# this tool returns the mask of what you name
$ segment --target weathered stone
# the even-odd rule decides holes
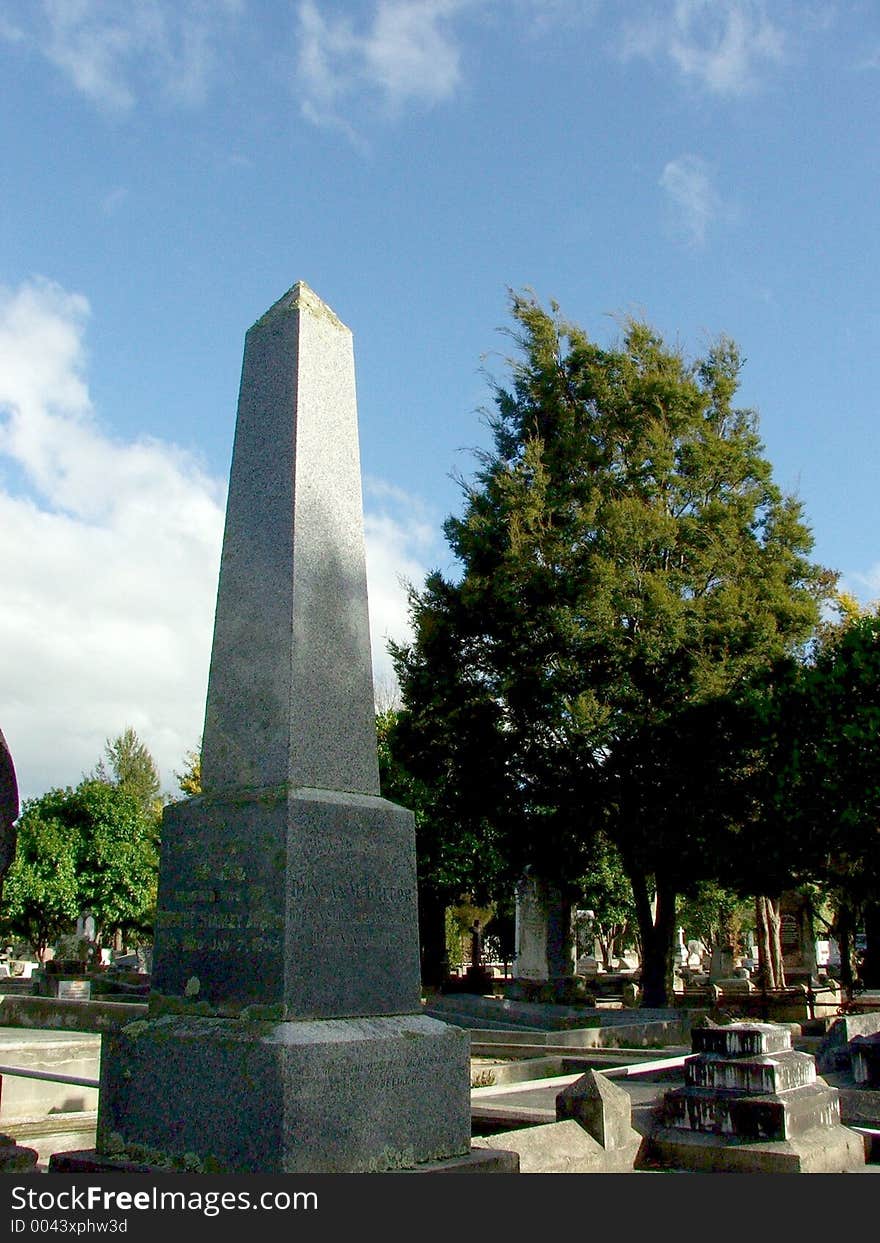
[[[561,1091],[556,1098],[557,1121],[573,1118],[604,1148],[608,1150],[624,1147],[632,1142],[633,1134],[631,1123],[631,1098],[627,1092],[612,1082],[602,1074],[589,1069],[581,1078]]]
[[[871,1035],[880,1031],[880,1010],[862,1014],[845,1015],[835,1019],[825,1036],[816,1056],[817,1066],[820,1072],[831,1071],[848,1067],[850,1063],[849,1042],[856,1036]]]
[[[133,1144],[180,1161],[191,1152],[214,1168],[233,1173],[347,1172],[390,1170],[468,1152],[470,1131],[469,1094],[461,1091],[461,1072],[469,1063],[467,1034],[418,1015],[410,1016],[276,1024],[175,1016],[132,1026],[107,1039],[102,1068],[98,1150],[110,1155]]]
[[[686,1087],[667,1092],[663,1100],[663,1117],[667,1124],[692,1130],[734,1136],[743,1140],[776,1140],[791,1139],[817,1127],[831,1127],[840,1123],[840,1111],[837,1091],[822,1082],[790,1090],[780,1095],[745,1096],[706,1088]]]
[[[165,810],[150,1017],[106,1039],[97,1136],[100,1158],[262,1173],[390,1170],[464,1156],[470,1143],[468,1036],[420,1014],[414,828],[411,813],[380,799],[373,705],[351,333],[302,282],[287,293],[247,334],[226,520],[202,752],[203,795]]]
[[[0,1173],[10,1174],[35,1170],[38,1159],[38,1152],[32,1148],[18,1145],[10,1135],[0,1134]]]
[[[184,1000],[189,986],[192,1001],[206,1003],[214,1013],[232,1014],[252,1005],[277,1007],[275,1018],[314,1018],[415,1012],[420,1004],[415,861],[412,813],[378,797],[309,790],[249,791],[197,798],[171,806],[165,814],[153,984],[158,994]],[[235,824],[236,836],[230,840],[229,826]]]
[[[650,1152],[652,1160],[662,1165],[705,1172],[726,1173],[843,1173],[855,1170],[866,1162],[862,1137],[842,1125],[811,1132],[791,1140],[748,1143],[703,1133],[666,1129],[657,1130],[650,1136]]]
[[[724,1026],[694,1028],[692,1032],[692,1045],[694,1053],[714,1053],[728,1057],[751,1056],[788,1051],[791,1047],[791,1034],[789,1030],[779,1025],[751,1023],[735,1023]]]
[[[759,1055],[753,1058],[729,1058],[714,1054],[701,1054],[689,1060],[684,1070],[687,1085],[703,1088],[759,1094],[771,1094],[813,1084],[816,1080],[815,1060],[809,1055],[790,1050],[781,1053]]]
[[[853,1077],[856,1083],[870,1089],[880,1088],[880,1032],[869,1035],[857,1035],[849,1043]]]
[[[651,1159],[665,1164],[709,1171],[744,1172],[835,1172],[864,1164],[865,1152],[861,1139],[841,1126],[839,1093],[815,1075],[814,1058],[791,1050],[791,1030],[778,1025],[737,1023],[729,1026],[693,1028],[692,1041],[696,1056],[686,1062],[686,1086],[666,1092],[660,1104],[661,1126],[651,1134]]]
[[[206,792],[243,788],[303,787],[377,795],[379,791],[367,602],[352,333],[302,281],[285,294],[250,330],[246,338],[223,546],[202,753],[202,784]]]
[[[622,1172],[632,1168],[633,1155],[623,1150],[605,1150],[573,1119],[502,1132],[491,1140],[476,1138],[472,1141],[475,1147],[496,1147],[518,1153],[521,1173],[597,1173]]]

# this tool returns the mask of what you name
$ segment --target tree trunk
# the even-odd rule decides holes
[[[868,903],[865,908],[864,920],[866,945],[861,974],[862,983],[866,989],[875,989],[880,988],[880,905],[873,903]]]
[[[448,965],[446,941],[446,900],[434,890],[425,888],[419,894],[419,924],[421,959],[421,979],[423,987],[438,989],[443,987],[448,978]]]
[[[755,901],[757,943],[758,941],[759,973],[762,987],[771,991],[785,988],[785,979],[782,959],[781,940],[781,920],[779,898],[774,899],[766,896],[758,896]]]
[[[665,878],[656,877],[656,905],[653,914],[645,874],[630,874],[638,919],[641,944],[641,968],[642,1006],[648,1008],[662,1008],[671,1004],[673,995],[675,934],[676,930],[676,890]]]
[[[831,931],[838,943],[840,958],[840,982],[848,1001],[852,1001],[855,981],[853,955],[854,913],[850,903],[844,899],[839,902],[834,924]]]

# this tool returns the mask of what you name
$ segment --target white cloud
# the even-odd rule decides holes
[[[0,290],[0,563],[4,580],[0,599],[0,714],[24,793],[35,794],[52,785],[74,782],[100,758],[105,738],[132,724],[156,756],[169,789],[173,783],[171,772],[200,735],[222,522],[222,486],[205,474],[192,456],[172,445],[145,438],[129,443],[114,440],[98,427],[85,378],[84,334],[89,311],[87,300],[42,280],[12,290]]]
[[[349,16],[325,16],[315,0],[300,0],[298,7],[298,77],[305,95],[301,105],[304,117],[315,122],[340,124],[340,108],[359,91],[377,97],[392,112],[407,102],[434,103],[450,98],[461,80],[460,53],[451,31],[452,19],[479,4],[482,0],[377,0],[365,24],[357,27]]]
[[[218,67],[220,41],[230,30],[230,20],[240,13],[243,0],[139,0],[134,4],[129,0],[43,0],[39,8],[35,2],[27,13],[18,16],[26,25],[16,31],[21,40],[33,44],[87,98],[110,112],[129,111],[149,85],[157,85],[162,96],[176,103],[197,104],[203,101]]]
[[[626,21],[623,28],[622,53],[625,58],[669,59],[683,75],[717,94],[732,95],[746,92],[756,87],[762,66],[781,62],[785,54],[785,38],[781,29],[768,15],[765,0],[676,0],[663,14],[643,15]]]
[[[714,187],[709,166],[697,156],[686,154],[665,164],[659,183],[665,192],[672,211],[675,228],[691,245],[700,246],[704,244],[708,228],[721,209],[721,200]]]
[[[0,724],[11,749],[25,797],[78,780],[101,756],[105,740],[132,724],[158,760],[166,790],[175,789],[173,771],[200,736],[202,725],[222,532],[224,482],[208,476],[194,456],[172,444],[147,437],[121,442],[99,426],[89,395],[84,341],[90,311],[87,300],[39,279],[12,290],[0,288]],[[433,534],[413,498],[372,480],[365,519],[375,677],[386,686],[392,677],[384,642],[389,634],[402,639],[407,633],[405,592],[399,577],[421,580],[420,553]]]
[[[439,525],[431,522],[420,499],[382,480],[367,476],[364,480],[365,532],[372,654],[375,685],[380,699],[397,685],[386,643],[390,637],[398,642],[411,640],[412,634],[408,614],[407,584],[420,586],[425,578],[428,558],[434,549],[438,536]]]

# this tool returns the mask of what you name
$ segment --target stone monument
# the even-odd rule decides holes
[[[576,974],[576,945],[573,897],[561,888],[532,875],[527,871],[516,888],[516,952],[513,982],[506,987],[505,995],[512,1000],[535,1001],[567,1004],[586,999],[585,981]]]
[[[368,622],[352,334],[304,283],[297,283],[250,329],[246,338],[221,566],[203,742],[203,794],[166,808],[163,825],[153,984],[148,1019],[128,1026],[104,1044],[97,1152],[238,1173],[347,1172],[425,1168],[470,1154],[469,1047],[467,1034],[421,1014],[413,815],[379,796]]]
[[[839,1093],[816,1074],[815,1057],[792,1049],[791,1030],[780,1024],[738,1022],[725,1026],[692,1029],[693,1057],[686,1062],[685,1086],[666,1092],[660,1104],[661,1124],[651,1135],[651,1149],[660,1164],[709,1171],[752,1173],[835,1173],[857,1168],[866,1160],[863,1138],[840,1124]]]

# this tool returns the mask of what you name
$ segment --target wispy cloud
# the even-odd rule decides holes
[[[674,230],[692,246],[702,246],[705,242],[709,226],[718,215],[722,207],[721,199],[714,187],[710,168],[700,157],[686,153],[665,165],[659,183],[666,195]]]
[[[193,455],[173,444],[145,436],[132,441],[116,438],[96,416],[89,392],[85,343],[90,311],[87,299],[46,280],[35,280],[14,289],[0,289],[0,564],[4,568],[0,601],[0,723],[15,758],[23,794],[33,796],[54,785],[74,783],[97,762],[106,739],[132,724],[158,759],[166,789],[174,789],[173,773],[201,733],[222,531],[225,482],[209,475]],[[415,499],[376,483],[367,489],[366,533],[375,677],[386,686],[393,677],[385,646],[388,635],[403,639],[407,632],[405,591],[400,577],[421,581],[430,528]]]
[[[203,102],[220,62],[222,42],[231,29],[231,21],[242,11],[242,0],[137,0],[42,0],[18,12],[19,27],[13,28],[20,41],[34,47],[68,78],[75,90],[108,112],[124,113],[132,109],[141,93],[157,89],[162,97],[176,103],[193,105]]]
[[[406,103],[416,102],[429,105],[450,98],[461,80],[460,51],[451,27],[454,18],[479,4],[481,0],[377,0],[366,20],[357,25],[344,8],[342,14],[326,16],[326,5],[320,6],[313,0],[300,0],[298,7],[298,76],[304,92],[303,114],[312,121],[339,121],[343,105],[354,95],[365,91],[393,112]]]
[[[624,24],[621,51],[625,59],[638,57],[670,61],[688,79],[719,95],[742,94],[756,88],[763,68],[784,60],[786,41],[781,25],[771,20],[764,0],[676,0],[661,13],[653,12],[628,19]]]

